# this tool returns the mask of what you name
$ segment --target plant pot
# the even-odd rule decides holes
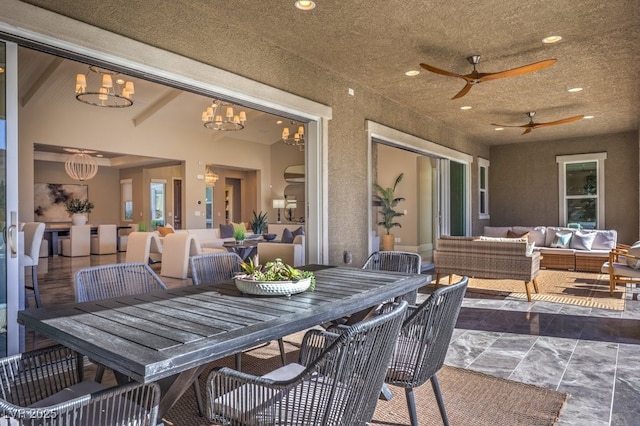
[[[80,225],[84,225],[87,223],[88,219],[85,213],[74,213],[72,216],[72,224],[76,226]]]
[[[394,250],[394,244],[395,238],[393,234],[383,234],[381,237],[381,244],[380,249],[383,251],[390,251]]]
[[[248,294],[266,296],[290,296],[290,295],[306,291],[311,286],[311,278],[304,278],[297,281],[258,281],[240,278],[235,278],[236,287],[243,293]]]

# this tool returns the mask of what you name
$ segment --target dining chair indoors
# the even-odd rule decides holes
[[[91,225],[72,225],[69,230],[69,236],[60,239],[61,245],[61,252],[62,256],[73,257],[86,256],[90,256],[91,229]]]
[[[117,253],[117,226],[114,224],[102,224],[97,226],[97,234],[91,236],[90,249],[91,254],[103,255],[104,254],[113,254]]]
[[[448,420],[436,373],[442,368],[468,283],[468,277],[463,277],[460,281],[454,284],[438,288],[421,305],[408,308],[385,379],[385,383],[405,388],[405,394],[412,426],[417,426],[418,422],[413,389],[420,386],[430,379],[433,388],[444,425],[449,425]]]
[[[19,259],[22,266],[31,268],[31,284],[25,283],[25,304],[28,308],[28,303],[27,290],[31,290],[34,296],[36,307],[40,308],[42,305],[38,284],[38,268],[41,245],[45,229],[45,223],[41,222],[26,222],[21,230],[24,232],[24,251]]]
[[[231,424],[346,425],[364,425],[372,419],[378,397],[407,306],[404,300],[385,313],[347,328],[338,334],[316,329],[308,330],[303,339],[298,363],[292,363],[259,377],[239,372],[227,367],[212,369],[207,381],[208,402],[207,413],[209,420],[227,425]]]
[[[95,382],[82,380],[82,366],[78,363],[82,358],[68,348],[58,345],[47,348],[15,355],[0,359],[0,417],[9,425],[92,425],[99,426],[122,425],[156,425],[160,393],[160,388],[156,383],[144,384],[131,384],[110,388]]]

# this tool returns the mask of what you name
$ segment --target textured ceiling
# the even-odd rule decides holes
[[[150,2],[119,0],[84,0],[81,8],[76,0],[33,0],[27,2],[158,47],[207,62],[207,47],[224,42],[224,38],[215,38],[222,31],[265,43],[294,54],[320,68],[340,75],[420,113],[438,120],[485,143],[494,144],[560,139],[638,130],[640,113],[639,65],[636,59],[640,44],[640,0],[545,0],[525,2],[509,0],[476,1],[408,0],[317,0],[318,7],[310,12],[300,12],[293,7],[293,1],[206,0]],[[485,82],[476,86],[463,98],[450,100],[465,85],[463,80],[424,71],[416,77],[406,77],[403,72],[419,68],[421,62],[459,74],[468,74],[473,69],[465,58],[476,54],[482,57],[478,68],[479,72],[498,72],[550,58],[559,60],[555,65],[529,74]],[[527,111],[536,111],[535,122],[549,122],[580,114],[593,115],[594,119],[538,129],[520,137],[521,129],[508,128],[498,133],[490,123],[513,125],[527,124]],[[552,45],[542,45],[541,38],[560,34],[564,40]],[[568,93],[567,89],[574,86],[584,87],[581,93]],[[462,105],[470,105],[472,110],[460,111]]]

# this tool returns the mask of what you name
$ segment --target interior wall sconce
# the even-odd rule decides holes
[[[281,214],[280,209],[285,208],[285,200],[283,199],[274,199],[273,202],[273,208],[278,210],[277,211],[277,223],[281,223]]]

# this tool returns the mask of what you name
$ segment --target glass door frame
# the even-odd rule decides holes
[[[437,190],[433,195],[434,208],[439,208],[439,212],[434,213],[435,220],[440,222],[434,230],[434,243],[440,235],[447,235],[450,229],[449,217],[450,213],[449,192],[449,161],[461,162],[465,167],[465,192],[464,197],[467,207],[464,217],[466,234],[470,235],[472,226],[471,179],[471,165],[474,160],[472,155],[462,153],[427,140],[399,131],[376,122],[367,120],[366,125],[368,140],[368,187],[371,188],[373,183],[373,143],[382,143],[415,152],[424,155],[438,158],[437,167],[439,180]],[[373,216],[372,191],[368,191],[368,229],[373,230]],[[370,254],[373,244],[373,236],[369,232],[368,250]]]
[[[7,231],[6,258],[7,324],[7,354],[11,355],[21,352],[24,347],[24,329],[17,323],[17,312],[24,307],[24,271],[20,271],[19,254],[22,249],[20,245],[18,219],[18,185],[13,183],[18,183],[18,90],[18,44],[1,40],[5,45],[5,82],[6,140],[6,176],[5,187],[6,201],[5,206]],[[7,182],[12,182],[11,186]]]

